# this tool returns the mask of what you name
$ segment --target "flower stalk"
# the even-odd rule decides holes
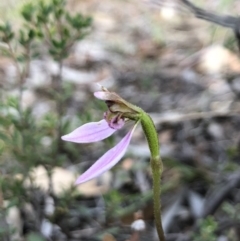
[[[148,142],[149,147],[151,154],[151,164],[153,183],[153,197],[154,211],[154,215],[158,236],[160,240],[161,241],[165,241],[164,232],[162,227],[161,212],[161,203],[160,199],[161,189],[161,178],[163,167],[162,162],[159,151],[160,150],[157,132],[154,124],[150,116],[142,110],[141,121],[142,128]]]

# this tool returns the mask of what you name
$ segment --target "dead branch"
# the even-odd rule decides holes
[[[220,15],[213,13],[212,13],[201,8],[197,7],[193,4],[187,0],[179,0],[196,16],[194,17],[198,18],[214,23],[224,27],[234,29],[232,30],[236,31],[239,22],[239,18],[228,15]]]
[[[240,185],[240,177],[239,173],[234,173],[229,179],[227,183],[221,188],[219,189],[218,187],[206,201],[206,203],[202,216],[204,218],[208,216],[208,215],[212,215],[222,203],[232,190]]]

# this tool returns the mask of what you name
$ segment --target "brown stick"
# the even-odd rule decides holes
[[[212,13],[201,8],[197,7],[193,4],[187,0],[180,0],[185,6],[189,8],[191,12],[195,15],[195,17],[211,22],[219,25],[225,27],[235,30],[237,25],[238,25],[239,19],[239,18],[228,15],[220,15],[213,13]]]

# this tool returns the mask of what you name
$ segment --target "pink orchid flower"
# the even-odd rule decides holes
[[[80,184],[88,181],[102,174],[111,168],[119,162],[124,155],[128,147],[134,131],[138,123],[138,116],[139,112],[138,107],[132,105],[124,100],[114,92],[110,92],[106,89],[102,87],[102,91],[94,92],[95,97],[105,101],[108,106],[108,111],[104,113],[104,119],[98,122],[93,122],[85,124],[66,135],[62,136],[62,140],[67,141],[79,143],[88,143],[97,142],[102,140],[112,135],[116,130],[121,129],[124,125],[126,120],[130,118],[135,120],[136,124],[134,126],[120,142],[114,147],[108,151],[100,158],[87,170],[83,174],[78,177],[75,184]]]

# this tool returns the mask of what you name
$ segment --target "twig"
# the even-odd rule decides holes
[[[48,45],[51,46],[52,46],[51,41],[52,38],[51,35],[50,31],[46,23],[44,23],[43,27],[44,25],[44,31],[45,29],[46,36],[45,40]]]
[[[23,92],[24,86],[23,87],[24,81],[29,73],[30,67],[30,47],[31,43],[28,43],[26,47],[26,52],[25,54],[27,59],[26,61],[26,65],[21,74],[19,78],[20,78],[19,83],[20,81],[19,86],[20,91],[19,102],[19,110],[22,117],[22,107],[21,103],[22,103]]]
[[[26,52],[25,54],[27,59],[26,62],[26,66],[24,70],[23,69],[22,77],[22,81],[26,78],[29,73],[30,67],[30,47],[31,43],[28,43],[26,47]],[[23,84],[22,82],[21,84]]]
[[[231,111],[219,111],[199,112],[185,114],[183,113],[173,112],[160,114],[156,113],[149,113],[151,116],[156,126],[157,125],[167,123],[176,123],[188,120],[205,119],[209,118],[226,117],[230,117],[239,116],[240,112],[240,110],[233,110]]]
[[[62,94],[63,94],[62,87],[62,75],[63,63],[62,58],[59,62],[59,70],[57,84],[57,90],[60,97],[57,101],[57,109],[59,121],[58,125],[57,134],[57,141],[58,143],[57,148],[57,152],[58,152],[60,147],[62,143],[61,138],[62,133],[61,132],[61,126],[62,124],[61,119],[63,115]]]
[[[173,2],[157,0],[147,0],[143,2],[146,2],[148,4],[152,4],[150,5],[158,7],[163,8],[161,7],[171,8],[178,11],[179,12],[185,13],[189,11],[187,10],[186,10],[185,6],[182,6]]]
[[[191,10],[195,16],[195,17],[211,22],[219,25],[225,27],[233,29],[235,31],[237,24],[238,26],[239,18],[228,15],[220,15],[213,13],[212,13],[201,8],[197,7],[193,4],[187,0],[180,0],[183,4]]]
[[[228,194],[235,188],[240,185],[240,177],[239,173],[234,173],[229,179],[226,185],[224,185],[221,189],[217,188],[215,192],[208,198],[207,199],[204,206],[205,207],[202,216],[203,218],[207,217],[209,215],[213,214],[225,199]]]
[[[2,190],[1,183],[0,184],[0,209],[2,209],[4,204],[4,202]]]
[[[3,196],[1,182],[0,185],[0,228],[1,226],[2,230],[6,230],[0,235],[2,239],[0,240],[5,241],[10,241],[10,233],[9,226],[6,221],[4,206],[4,201]],[[1,171],[0,173],[1,175]]]
[[[223,231],[228,230],[233,227],[235,227],[239,229],[240,229],[240,222],[237,220],[229,220],[219,223],[219,226],[217,230],[216,229],[216,234],[218,235],[222,233]]]
[[[22,74],[17,60],[11,45],[8,41],[7,43],[8,49],[12,59],[13,59],[15,67],[16,67],[18,76],[19,76],[19,82],[23,82],[22,81]],[[20,84],[22,83],[18,83]]]
[[[238,22],[235,27],[235,31],[234,31],[236,39],[237,39],[238,47],[239,51],[240,49],[240,20],[238,17]]]
[[[240,50],[240,18],[228,15],[221,15],[213,13],[212,13],[201,8],[197,7],[193,4],[187,0],[180,0],[185,6],[189,8],[192,13],[196,16],[194,17],[201,19],[217,24],[223,27],[229,28],[233,30],[237,41],[239,50]]]
[[[19,99],[19,103],[18,106],[21,120],[23,121],[22,118],[22,105],[21,107],[22,100],[23,88],[23,84],[25,76],[25,74],[21,70],[18,62],[12,47],[10,43],[8,41],[7,43],[10,55],[13,61],[17,71],[18,79],[18,83],[20,91]]]

